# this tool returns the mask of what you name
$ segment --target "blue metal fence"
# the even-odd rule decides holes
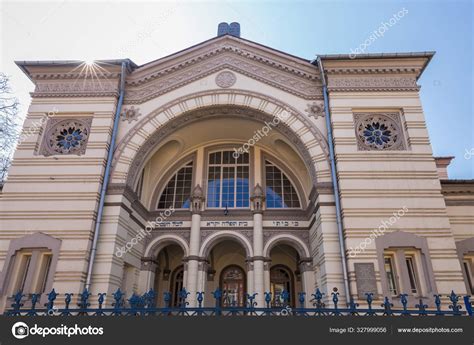
[[[5,310],[5,315],[14,316],[30,316],[53,315],[67,316],[82,315],[108,315],[112,316],[125,315],[143,315],[232,316],[243,315],[266,316],[274,315],[279,316],[293,315],[298,316],[382,315],[417,316],[457,316],[466,315],[473,316],[473,306],[469,296],[463,296],[464,307],[460,301],[461,297],[452,292],[448,296],[450,303],[446,310],[442,310],[441,295],[433,295],[435,308],[430,308],[421,300],[412,308],[408,308],[408,295],[402,293],[399,297],[401,307],[396,308],[389,298],[385,297],[381,306],[374,305],[373,293],[366,293],[366,306],[359,308],[359,304],[352,300],[345,306],[341,306],[339,302],[339,293],[335,291],[331,293],[331,301],[329,307],[323,302],[324,294],[318,289],[311,296],[310,300],[312,307],[305,307],[306,301],[306,293],[302,292],[298,293],[298,306],[294,307],[289,306],[289,293],[283,293],[279,296],[282,301],[280,306],[272,306],[272,294],[265,291],[265,307],[257,307],[255,300],[256,294],[246,295],[246,306],[228,305],[222,306],[222,291],[218,289],[211,293],[214,300],[214,307],[203,307],[204,292],[196,292],[197,307],[189,307],[189,293],[184,289],[179,292],[179,306],[171,306],[171,293],[167,292],[163,294],[164,307],[156,307],[157,294],[153,289],[142,295],[133,294],[129,299],[125,298],[125,294],[119,288],[113,295],[113,302],[111,307],[104,306],[106,293],[99,293],[97,297],[97,307],[91,308],[91,294],[86,288],[77,298],[77,306],[71,306],[73,293],[65,293],[64,304],[60,309],[55,304],[58,294],[54,289],[47,295],[48,301],[43,307],[37,308],[41,294],[32,294],[29,307],[23,308],[26,295],[20,291],[12,297],[14,302],[9,309]]]

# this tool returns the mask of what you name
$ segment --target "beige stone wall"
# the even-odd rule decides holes
[[[406,92],[340,92],[334,91],[330,93],[332,119],[334,128],[335,146],[347,248],[356,247],[370,236],[371,232],[379,227],[382,221],[388,221],[394,212],[406,207],[409,211],[390,227],[390,231],[403,231],[427,238],[438,292],[445,295],[454,290],[460,293],[466,293],[460,265],[457,257],[453,234],[445,203],[441,191],[438,173],[433,158],[419,96],[416,91]],[[391,112],[396,111],[400,113],[408,147],[407,151],[358,151],[356,141],[353,116],[354,112]],[[363,252],[348,260],[352,292],[356,291],[354,264],[358,262],[375,262],[375,270],[385,275],[383,267],[378,267],[376,259],[377,250],[373,240]],[[383,293],[378,283],[379,294]]]
[[[58,291],[77,291],[82,287],[85,280],[88,256],[99,196],[99,189],[105,165],[105,161],[116,102],[116,97],[82,98],[33,98],[23,129],[24,133],[32,133],[25,136],[23,141],[16,150],[12,167],[10,168],[8,181],[0,194],[0,221],[2,225],[0,248],[0,269],[4,270],[3,264],[11,239],[18,238],[36,232],[42,232],[62,240],[58,265],[54,277],[54,285]],[[52,113],[51,117],[93,117],[87,152],[83,155],[43,156],[36,153],[36,148],[42,140],[41,132],[47,124],[40,126],[36,125],[47,113]]]
[[[474,185],[473,181],[458,180],[450,181],[441,181],[442,190],[447,207],[447,212],[450,222],[454,238],[456,242],[468,239],[474,237]]]

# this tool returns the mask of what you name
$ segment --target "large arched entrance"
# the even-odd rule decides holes
[[[185,275],[184,267],[183,263],[184,253],[183,249],[177,244],[169,244],[160,249],[156,255],[155,262],[156,267],[154,273],[154,281],[153,288],[156,293],[156,302],[158,306],[164,306],[164,293],[169,291],[171,298],[170,302],[171,306],[179,306],[181,301],[180,302],[179,294],[185,283],[184,279]]]
[[[270,252],[270,267],[268,275],[269,275],[269,289],[272,294],[272,300],[271,304],[274,306],[280,306],[289,305],[294,307],[297,296],[297,292],[302,291],[301,278],[300,272],[298,269],[298,264],[300,260],[300,256],[296,250],[290,246],[285,244],[279,244],[274,246]]]
[[[188,242],[189,251],[184,257],[182,285],[190,292],[189,305],[197,305],[196,292],[205,292],[204,305],[214,304],[211,292],[219,288],[223,291],[222,305],[245,305],[245,293],[259,293],[255,301],[262,306],[265,291],[270,291],[270,275],[264,287],[265,274],[263,261],[271,255],[263,254],[260,245],[274,236],[266,234],[263,242],[263,229],[254,232],[255,227],[284,227],[291,222],[280,222],[279,211],[284,209],[283,215],[298,221],[292,222],[301,239],[302,231],[307,231],[308,215],[311,211],[310,195],[316,181],[316,172],[310,152],[302,140],[284,120],[275,121],[276,125],[268,126],[276,117],[263,111],[236,105],[220,105],[188,111],[165,122],[159,131],[153,133],[142,146],[136,146],[137,154],[131,163],[126,182],[129,188],[135,192],[140,202],[148,211],[148,220],[154,222],[153,234],[177,234]],[[273,294],[273,304],[285,303],[295,304],[297,291],[301,291],[299,269],[300,259],[296,258],[292,262],[280,261],[273,259],[272,265],[283,265],[287,270],[272,270]],[[258,185],[263,192],[266,203],[264,213],[269,215],[264,225],[253,212],[254,206],[252,197]],[[179,303],[175,286],[180,284],[170,268],[167,288],[172,294],[172,303]],[[310,251],[297,248],[305,253],[298,257],[307,259]],[[161,295],[164,287],[160,280],[156,287]],[[233,154],[242,148],[249,150],[237,156]],[[229,254],[235,255],[231,261],[226,259]],[[171,208],[169,216],[161,217]],[[253,232],[259,233],[255,242]],[[266,134],[255,137],[259,131]],[[224,270],[234,264],[234,269]],[[200,205],[196,210],[195,199]],[[286,300],[281,296],[288,293]],[[155,217],[161,221],[152,221]]]
[[[233,306],[245,306],[246,302],[246,294],[248,290],[248,282],[249,274],[247,270],[247,259],[248,255],[244,244],[236,238],[224,236],[217,238],[205,246],[209,249],[204,249],[206,264],[202,273],[205,277],[203,286],[207,296],[206,305],[212,305],[216,302],[212,297],[212,292],[219,288],[222,292],[221,305],[226,307]]]
[[[184,288],[184,266],[180,265],[173,271],[170,285],[171,301],[171,305],[172,307],[176,307],[182,305],[182,299],[180,295],[181,290]]]
[[[246,274],[241,266],[235,265],[229,265],[222,270],[220,276],[220,283],[219,285],[222,292],[222,301],[221,305],[224,307],[231,307],[244,306],[246,299]]]
[[[270,267],[270,291],[272,295],[272,306],[283,306],[286,304],[293,306],[294,304],[294,295],[295,291],[294,282],[294,276],[292,271],[289,267],[285,265],[278,264]]]

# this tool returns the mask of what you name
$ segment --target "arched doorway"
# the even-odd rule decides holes
[[[291,246],[283,243],[277,243],[270,251],[271,266],[268,273],[269,277],[269,288],[272,295],[271,305],[278,307],[286,304],[294,307],[298,291],[303,291],[302,286],[301,274],[299,268],[300,257],[298,251]],[[283,295],[284,291],[287,296]]]
[[[287,266],[283,265],[274,265],[270,270],[270,291],[272,294],[272,306],[281,306],[285,305],[285,298],[284,294],[287,294],[287,304],[294,306],[294,282],[293,275],[291,271]]]
[[[170,306],[178,306],[180,302],[179,298],[179,294],[185,283],[185,273],[183,263],[184,252],[181,246],[173,243],[166,245],[160,249],[156,255],[156,266],[154,278],[154,284],[153,288],[156,293],[156,302],[157,306],[165,306],[163,297],[165,292],[169,292],[171,295]]]
[[[182,264],[181,266],[179,266],[173,271],[170,286],[170,291],[172,299],[171,302],[171,306],[173,307],[177,307],[181,306],[182,299],[180,297],[180,292],[183,288],[184,280],[184,268]]]
[[[247,257],[251,256],[251,252],[245,249],[246,244],[235,238],[225,236],[215,238],[210,242],[205,241],[202,248],[202,256],[206,258],[206,265],[204,275],[202,280],[205,281],[203,285],[203,289],[208,297],[205,301],[205,306],[214,306],[216,301],[212,297],[212,292],[217,289],[221,290],[222,294],[220,302],[222,306],[245,306],[246,299],[245,297],[248,290],[247,284],[249,284],[247,273],[246,269],[247,265]]]
[[[222,293],[222,307],[245,306],[246,299],[245,297],[246,291],[246,276],[244,270],[240,266],[234,265],[230,265],[222,270],[220,278],[220,286]]]

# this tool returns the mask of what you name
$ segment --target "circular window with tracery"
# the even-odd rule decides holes
[[[362,150],[399,150],[404,149],[403,137],[401,128],[398,122],[398,114],[355,114],[356,123],[355,126],[357,136],[358,148]]]
[[[47,134],[46,149],[45,154],[82,154],[84,153],[90,130],[90,120],[67,119],[69,120],[59,120],[55,123],[52,123]]]

